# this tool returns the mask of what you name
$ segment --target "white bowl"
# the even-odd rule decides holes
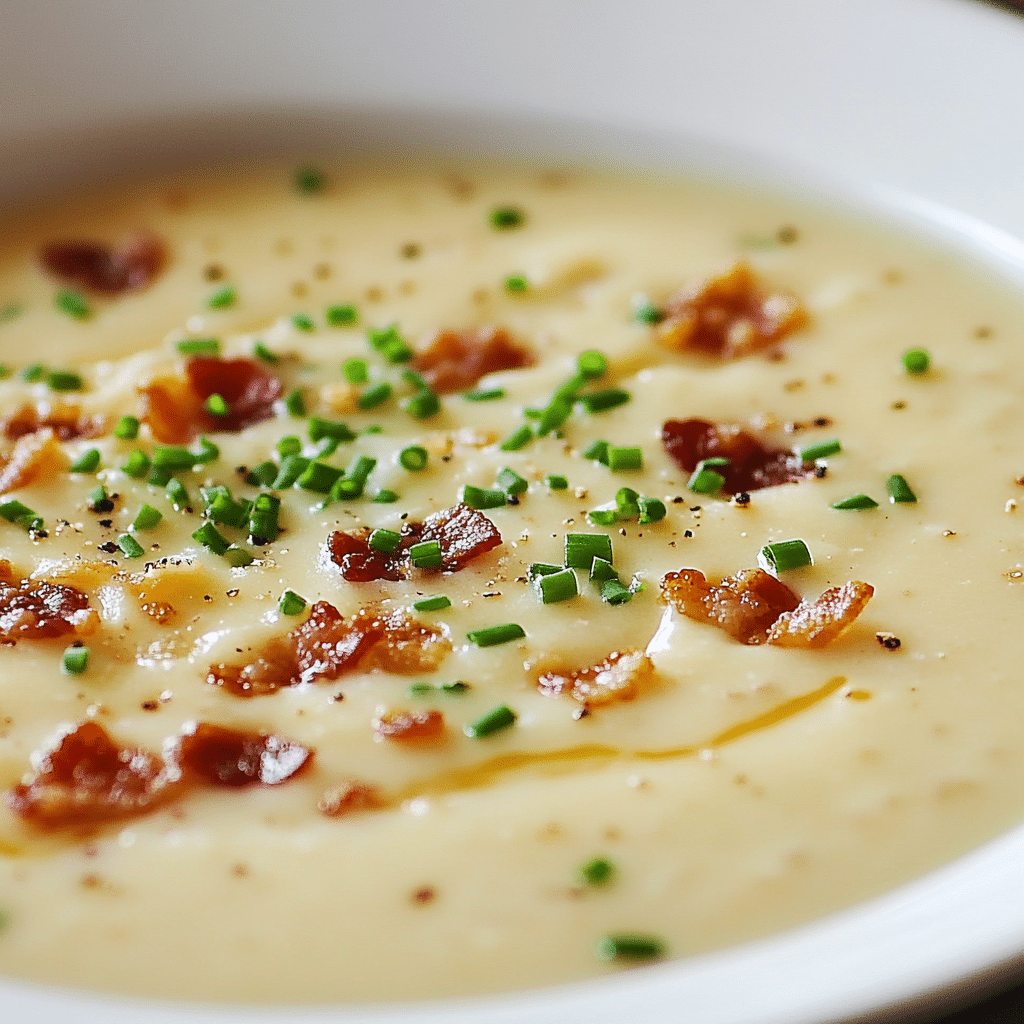
[[[707,0],[519,0],[515,4],[470,0],[378,0],[374,3],[195,0],[144,6],[129,0],[5,0],[0,30],[0,205],[116,174],[241,153],[420,146],[484,150],[501,157],[525,152],[673,166],[710,165],[888,211],[925,232],[944,236],[1024,281],[1024,115],[1024,20],[968,0]],[[884,1020],[941,1006],[943,999],[1003,977],[1024,956],[1024,829],[1018,829],[944,869],[879,899],[794,931],[724,952],[579,985],[481,1000],[372,1009],[262,1010],[135,1003],[0,982],[5,1020],[169,1024],[249,1024],[256,1021],[415,1024],[520,1022],[699,1021],[703,1024],[815,1024],[876,1014]]]

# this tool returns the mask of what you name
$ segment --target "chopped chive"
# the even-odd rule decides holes
[[[305,458],[300,455],[289,455],[282,460],[277,476],[270,487],[275,490],[281,490],[292,487],[306,469],[312,460]]]
[[[305,608],[307,601],[291,589],[286,589],[282,595],[279,602],[279,609],[282,614],[292,616],[300,614]]]
[[[229,544],[212,523],[206,522],[191,535],[193,539],[215,554],[222,555],[228,550]]]
[[[98,485],[87,495],[87,506],[89,510],[95,513],[105,513],[114,510],[114,504],[103,485]]]
[[[192,452],[193,464],[205,464],[218,459],[220,455],[220,448],[203,435],[198,441],[199,449],[198,453]]]
[[[426,389],[404,401],[402,405],[403,410],[416,419],[427,419],[439,413],[441,409],[440,397],[432,390]]]
[[[440,687],[441,691],[447,694],[461,694],[469,691],[472,687],[468,682],[461,680],[456,680],[449,683],[443,683]]]
[[[46,373],[46,369],[43,364],[33,364],[22,371],[21,376],[24,381],[32,383],[40,381],[44,379]]]
[[[612,545],[611,538],[606,534],[572,533],[565,533],[564,561],[565,567],[585,569],[589,572],[594,558],[599,557],[609,562],[613,562]]]
[[[396,363],[408,362],[415,354],[402,337],[396,325],[393,324],[383,329],[370,329],[367,333],[367,339],[372,348],[382,353],[389,362]]]
[[[607,359],[601,352],[594,350],[581,352],[577,358],[577,368],[580,374],[589,381],[603,377],[607,371]]]
[[[399,452],[399,461],[402,467],[410,471],[422,471],[427,467],[428,461],[428,453],[426,449],[421,446],[408,446]]]
[[[534,583],[534,587],[544,604],[556,603],[576,597],[578,593],[578,582],[574,571],[570,568],[566,568],[555,573],[538,575]]]
[[[608,464],[609,469],[614,472],[640,470],[642,466],[642,450],[638,447],[617,447],[609,445],[607,450]]]
[[[129,534],[123,534],[118,539],[117,544],[120,549],[126,558],[136,558],[140,557],[144,554],[144,550],[137,540]]]
[[[467,632],[467,638],[470,642],[479,647],[488,647],[503,644],[526,636],[525,632],[521,626],[515,623],[509,623]]]
[[[841,442],[836,439],[832,439],[820,442],[798,449],[797,454],[803,462],[813,462],[841,452],[842,448]]]
[[[446,595],[437,595],[427,598],[421,599],[413,604],[414,609],[421,612],[442,610],[451,607],[452,602]]]
[[[356,307],[350,304],[336,304],[328,307],[325,312],[325,319],[328,325],[335,327],[349,326],[357,322],[358,318],[358,313]]]
[[[506,397],[506,390],[502,388],[490,388],[488,389],[480,389],[463,392],[462,396],[466,401],[476,402],[496,400]]]
[[[611,388],[582,395],[576,400],[590,413],[596,413],[609,410],[630,402],[632,397],[629,392],[618,388]]]
[[[206,411],[215,416],[220,417],[228,415],[229,410],[228,404],[221,394],[214,393],[207,398],[204,404]]]
[[[667,511],[666,505],[660,499],[642,496],[639,500],[640,517],[639,521],[641,525],[644,525],[660,521],[665,518]]]
[[[171,469],[153,465],[146,478],[146,483],[153,486],[160,487],[165,487],[171,478],[172,474]]]
[[[148,455],[144,452],[140,450],[134,450],[129,454],[127,462],[121,468],[126,474],[134,478],[139,479],[146,476],[150,469],[151,465],[151,461]]]
[[[528,580],[532,583],[539,577],[558,573],[563,570],[563,566],[549,563],[533,563],[528,567],[527,574]]]
[[[83,674],[87,669],[90,652],[89,648],[85,646],[76,646],[72,645],[64,650],[62,660],[62,668],[65,673],[74,675]]]
[[[334,485],[343,475],[343,470],[328,464],[310,459],[307,465],[296,481],[297,485],[302,489],[328,495]]]
[[[573,408],[571,400],[556,397],[541,411],[536,428],[536,436],[544,436],[560,428],[568,418]]]
[[[383,381],[369,388],[360,395],[357,400],[358,407],[363,410],[368,410],[377,407],[390,399],[393,393],[393,388],[391,384],[385,381]]]
[[[412,545],[409,549],[409,554],[414,567],[427,569],[439,569],[442,565],[442,550],[438,540],[429,540]]]
[[[230,285],[225,285],[211,294],[207,300],[207,306],[211,309],[221,309],[233,306],[237,300],[237,291],[235,287]]]
[[[582,373],[577,372],[570,377],[557,387],[552,396],[552,401],[562,401],[571,402],[575,400],[580,390],[587,383],[587,379]]]
[[[876,508],[879,503],[865,493],[859,493],[833,503],[831,507],[838,510],[866,510]]]
[[[342,372],[347,382],[351,384],[358,384],[365,383],[369,380],[368,369],[368,364],[366,359],[354,357],[346,360],[342,366]]]
[[[192,452],[186,448],[178,446],[158,446],[153,450],[152,461],[154,466],[172,471],[190,469],[195,465],[195,458]]]
[[[565,476],[556,474],[549,474],[544,477],[544,482],[549,489],[554,490],[564,490],[568,488],[568,481]]]
[[[638,517],[640,512],[639,503],[640,496],[638,492],[631,488],[627,487],[622,487],[616,492],[615,499],[616,508],[620,518],[628,519]]]
[[[261,341],[257,341],[254,346],[254,354],[263,361],[273,365],[280,362],[280,356],[271,350]]]
[[[930,355],[925,349],[912,349],[905,352],[902,357],[903,366],[908,374],[917,375],[927,372],[930,366]]]
[[[687,481],[687,488],[694,493],[709,495],[717,494],[725,484],[725,477],[714,469],[706,468],[705,463],[701,461]]]
[[[517,719],[517,715],[508,705],[502,704],[489,711],[472,723],[465,726],[464,731],[465,735],[471,738],[482,738],[509,727],[513,725]]]
[[[291,320],[292,325],[298,330],[305,332],[311,332],[315,330],[315,324],[311,317],[305,314],[300,313],[292,315]]]
[[[624,585],[617,579],[608,579],[601,584],[601,597],[604,602],[614,605],[626,603],[632,599],[633,593],[629,588]]]
[[[506,230],[521,227],[525,220],[525,214],[520,208],[509,206],[499,206],[491,210],[489,219],[491,227],[497,230]]]
[[[519,450],[526,446],[533,438],[534,434],[532,429],[528,424],[524,424],[515,431],[504,441],[500,444],[500,449],[506,452]]]
[[[256,497],[249,515],[249,542],[255,545],[262,546],[268,544],[276,538],[280,528],[278,522],[281,503],[280,498],[266,493],[261,493]]]
[[[608,457],[609,446],[607,441],[601,440],[596,440],[583,452],[584,458],[595,461],[607,466],[609,464]]]
[[[383,488],[378,490],[372,501],[376,503],[388,504],[397,502],[400,498],[398,494],[392,490]]]
[[[6,379],[10,377],[13,371],[9,364],[4,363],[0,363],[0,379]],[[4,322],[3,321],[2,315],[0,315],[0,323]]]
[[[611,562],[601,557],[594,557],[591,566],[589,576],[590,580],[596,583],[602,583],[608,580],[615,579],[619,579],[618,575]]]
[[[281,457],[283,459],[300,453],[302,449],[302,443],[299,437],[292,435],[288,435],[279,439],[276,445],[276,449]]]
[[[254,555],[246,549],[232,543],[222,555],[231,567],[236,568],[242,568],[251,564],[255,559]]]
[[[634,318],[637,322],[653,326],[661,322],[666,317],[661,309],[644,297],[642,297],[634,302],[633,311]]]
[[[70,290],[61,290],[55,297],[55,305],[58,310],[75,319],[83,320],[89,318],[92,311],[90,305],[83,295],[76,291]]]
[[[42,524],[42,520],[36,512],[17,500],[13,499],[0,504],[0,516],[13,524],[18,525],[29,531],[36,529]]]
[[[662,939],[650,935],[627,933],[617,933],[604,936],[595,944],[595,953],[598,958],[605,961],[622,960],[648,960],[662,957],[665,952],[665,945]]]
[[[274,462],[268,460],[259,463],[250,470],[246,476],[245,482],[251,486],[261,486],[268,487],[272,485],[277,475],[278,469]]]
[[[362,496],[369,476],[376,465],[376,459],[360,455],[354,459],[343,475],[336,480],[330,489],[329,501],[344,500],[351,500]]]
[[[101,459],[100,451],[96,448],[90,448],[81,454],[77,460],[73,462],[69,468],[69,472],[87,474],[91,474],[97,471],[100,465]]]
[[[167,483],[166,488],[166,497],[176,511],[182,511],[188,508],[190,504],[190,498],[187,489],[181,480],[173,476]]]
[[[408,692],[410,697],[420,697],[430,695],[436,693],[436,687],[428,683],[414,683],[410,685]]]
[[[77,373],[70,371],[50,371],[47,376],[47,387],[53,392],[70,392],[83,390],[84,384],[82,377]]]
[[[595,857],[581,866],[579,870],[580,881],[589,885],[601,885],[609,882],[614,873],[614,865],[604,857]]]
[[[215,338],[202,338],[200,339],[189,339],[181,340],[176,343],[176,348],[179,354],[187,356],[216,356],[220,353],[221,342]]]
[[[125,440],[132,440],[136,439],[140,428],[140,422],[137,417],[129,415],[123,415],[118,421],[114,429],[114,434],[118,439]]]
[[[218,493],[209,496],[208,503],[204,514],[211,522],[236,528],[241,528],[246,522],[248,518],[248,510],[228,494]]]
[[[153,529],[162,520],[163,516],[159,510],[148,504],[144,503],[140,508],[136,516],[131,525],[130,529],[135,530],[146,530]]]
[[[613,525],[619,520],[620,516],[616,510],[608,509],[595,509],[587,512],[586,517],[591,524],[597,526],[609,526]]]
[[[503,467],[497,475],[496,482],[499,488],[503,490],[507,495],[516,496],[527,491],[529,485],[527,480],[525,479],[509,467]]]
[[[316,444],[315,457],[318,459],[324,459],[334,454],[339,446],[338,439],[330,437],[324,437]]]
[[[905,477],[899,474],[892,474],[887,481],[887,489],[891,503],[917,503],[917,497],[910,487]]]
[[[505,290],[511,293],[521,293],[528,290],[528,282],[526,277],[521,275],[508,275],[504,281],[504,286]]]
[[[314,166],[300,167],[296,172],[293,180],[295,189],[302,194],[311,195],[322,192],[327,184],[327,177],[322,170]]]
[[[758,554],[758,562],[761,567],[776,574],[803,567],[813,565],[813,560],[811,554],[805,542],[801,538],[766,544]]]
[[[379,528],[372,531],[368,538],[368,545],[378,551],[386,553],[391,553],[398,547],[401,542],[401,533],[383,528]]]
[[[326,437],[332,438],[340,442],[354,441],[357,436],[348,425],[340,421],[330,421],[312,415],[308,421],[307,426],[309,439],[314,443]]]
[[[306,416],[307,412],[305,398],[302,388],[297,388],[290,392],[285,399],[285,404],[288,414],[293,417],[298,418]]]
[[[477,510],[501,507],[507,504],[507,496],[505,491],[499,488],[493,489],[487,489],[465,484],[460,492],[459,501]]]

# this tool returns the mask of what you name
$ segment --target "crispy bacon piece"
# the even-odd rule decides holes
[[[2,428],[5,438],[16,440],[44,428],[50,428],[60,441],[103,436],[108,426],[103,416],[84,416],[77,405],[39,403],[35,405],[26,403],[4,420]]]
[[[221,431],[236,432],[272,417],[274,402],[282,395],[281,381],[253,359],[222,359],[218,357],[197,357],[186,361],[184,378],[173,376],[155,378],[139,390],[143,400],[143,416],[157,440],[166,443],[186,443],[200,433]],[[221,417],[207,412],[205,401],[214,394],[220,395],[227,403],[227,413]]]
[[[474,387],[483,376],[496,371],[516,369],[532,365],[535,360],[532,352],[517,342],[502,328],[483,327],[476,329],[452,330],[441,331],[429,338],[414,356],[413,365],[423,376],[435,391],[444,394],[466,390]]]
[[[483,513],[464,504],[430,514],[422,523],[408,522],[402,526],[402,542],[393,552],[385,553],[370,547],[368,540],[371,531],[366,528],[350,532],[334,531],[328,538],[327,549],[330,560],[340,567],[343,578],[350,582],[397,581],[406,577],[410,571],[408,549],[418,542],[436,540],[440,545],[442,556],[442,571],[453,572],[460,571],[472,560],[486,553],[502,543],[500,532]]]
[[[186,726],[178,740],[171,758],[183,771],[187,777],[191,776],[210,784],[235,788],[256,785],[278,785],[295,777],[311,763],[313,752],[301,744],[270,734],[249,732],[210,724],[193,722]]]
[[[98,613],[89,606],[89,596],[75,587],[33,579],[18,579],[7,561],[0,561],[0,637],[16,640],[48,639],[74,634],[85,636],[94,632],[98,624]]]
[[[384,801],[377,787],[354,780],[349,780],[341,785],[333,788],[324,793],[317,806],[320,813],[329,817],[337,817],[363,810],[372,810],[384,806]]]
[[[786,585],[761,569],[745,569],[713,586],[696,568],[666,574],[661,582],[662,598],[692,620],[709,622],[743,643],[753,645],[767,643],[779,646],[813,648],[823,647],[834,639],[856,619],[873,593],[871,585],[858,581],[825,591],[816,602],[804,602]]]
[[[56,475],[67,468],[68,460],[50,427],[44,427],[17,439],[10,456],[0,469],[0,495],[26,486],[38,478]]]
[[[114,295],[146,286],[160,273],[166,262],[166,251],[163,242],[153,233],[147,231],[134,234],[117,247],[102,242],[90,241],[61,241],[47,244],[40,251],[39,258],[44,269],[59,279],[103,294]]]
[[[693,418],[682,421],[670,419],[663,424],[661,437],[666,453],[684,471],[693,472],[702,460],[714,457],[729,458],[729,464],[713,468],[724,477],[723,491],[730,495],[815,477],[813,466],[805,466],[801,459],[789,449],[769,447],[736,424],[715,424],[705,420]]]
[[[861,581],[852,581],[840,587],[829,588],[814,602],[802,601],[797,608],[780,616],[770,629],[767,643],[784,647],[820,648],[830,643],[857,618],[873,595],[874,587]]]
[[[283,688],[324,679],[333,680],[346,672],[376,668],[400,674],[433,671],[452,647],[441,632],[419,623],[402,610],[362,609],[346,621],[329,602],[314,603],[309,619],[284,636],[272,639],[252,662],[242,665],[217,664],[208,670],[207,682],[224,688],[236,695],[245,697],[269,694]]]
[[[723,273],[689,285],[669,299],[662,311],[663,319],[656,329],[658,339],[670,347],[724,359],[746,356],[783,338],[808,323],[808,314],[798,299],[786,291],[769,291],[760,286],[747,262],[740,261]]]
[[[653,680],[654,666],[649,657],[641,651],[613,651],[599,663],[582,669],[547,671],[537,678],[537,688],[543,695],[557,696],[565,693],[589,709],[615,702],[632,700]]]
[[[43,756],[30,781],[16,785],[7,795],[7,804],[19,816],[43,829],[55,829],[113,821],[144,814],[181,791],[176,773],[168,770],[160,757],[140,748],[124,748],[115,743],[100,725],[90,721],[81,724],[61,739],[56,747]]]
[[[444,733],[445,723],[443,713],[436,710],[428,710],[384,712],[374,720],[373,727],[378,737],[404,741],[437,740]]]

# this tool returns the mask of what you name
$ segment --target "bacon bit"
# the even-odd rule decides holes
[[[89,597],[78,588],[34,579],[18,579],[9,562],[0,561],[0,637],[18,640],[55,638],[72,634],[87,636],[94,632],[98,625],[98,613],[89,606]]]
[[[156,439],[164,443],[186,443],[200,433],[221,431],[236,432],[272,417],[274,403],[282,393],[281,381],[253,359],[222,359],[218,357],[195,357],[185,363],[185,377],[171,376],[156,378],[140,389],[143,402],[142,416],[149,425]],[[213,394],[219,394],[227,403],[227,414],[217,417],[206,410],[204,403]]]
[[[615,702],[632,700],[653,681],[654,665],[650,658],[641,651],[614,652],[597,664],[580,670],[546,672],[537,679],[537,687],[542,694],[552,696],[568,693],[588,710]]]
[[[669,299],[662,311],[664,318],[656,329],[658,339],[667,346],[685,351],[693,351],[725,360],[746,356],[775,342],[807,324],[809,315],[798,299],[790,293],[782,291],[770,292],[760,286],[748,262],[740,261],[723,273],[689,285]]]
[[[492,327],[483,327],[478,329],[448,330],[439,332],[429,338],[414,356],[413,365],[424,377],[435,391],[446,394],[473,388],[484,375],[498,371],[522,368],[532,365],[535,360],[532,352],[515,341],[505,330]]]
[[[7,795],[7,805],[19,816],[42,829],[54,829],[113,821],[144,814],[178,793],[176,772],[169,771],[158,756],[139,748],[123,748],[117,745],[100,725],[94,722],[84,722],[63,737],[55,748],[45,754],[29,782],[16,785]]]
[[[38,478],[53,476],[65,470],[69,464],[66,456],[51,428],[45,427],[17,439],[9,458],[0,471],[0,495],[26,486]]]
[[[106,433],[107,423],[103,416],[83,416],[79,407],[74,405],[40,403],[36,405],[26,403],[3,422],[3,435],[13,441],[44,428],[50,428],[60,441],[99,437]]]
[[[116,248],[106,243],[90,241],[64,241],[47,244],[40,251],[39,258],[44,269],[57,278],[108,295],[115,295],[147,286],[162,271],[166,261],[166,252],[163,242],[152,232],[139,232],[131,236]]]
[[[353,812],[377,809],[384,806],[384,801],[377,787],[353,780],[325,792],[317,806],[319,812],[328,817],[339,817]]]
[[[712,623],[740,642],[752,645],[767,643],[777,646],[815,648],[826,646],[854,621],[873,594],[873,587],[856,580],[842,587],[826,590],[816,602],[804,602],[786,585],[761,569],[745,569],[713,586],[697,569],[685,569],[667,575],[661,580],[662,599],[693,620]]]
[[[802,601],[796,609],[780,616],[769,632],[767,643],[783,647],[820,648],[830,643],[858,617],[874,593],[874,588],[869,584],[859,581],[852,581],[840,587],[829,588],[814,602]]]
[[[300,744],[272,734],[256,733],[203,723],[193,723],[186,726],[173,751],[172,760],[186,772],[209,784],[238,788],[257,784],[271,786],[289,781],[310,765],[314,752]]]
[[[419,710],[414,712],[404,711],[396,711],[386,712],[378,716],[373,723],[374,732],[382,738],[405,741],[435,740],[443,734],[445,726],[443,713],[436,710]]]
[[[768,447],[738,425],[711,422],[695,418],[682,421],[670,420],[663,424],[661,439],[666,452],[679,467],[687,472],[693,472],[701,460],[714,457],[729,458],[729,465],[714,467],[725,479],[722,490],[730,495],[815,477],[813,467],[807,469],[798,456],[788,449]]]
[[[347,533],[339,531],[332,532],[328,538],[327,549],[330,560],[341,568],[341,576],[349,582],[366,582],[383,580],[395,582],[409,575],[408,549],[417,542],[436,540],[442,549],[442,571],[459,572],[472,560],[502,544],[500,532],[486,516],[463,503],[429,515],[423,523],[409,522],[403,525],[401,544],[391,553],[379,552],[368,544],[370,530],[365,528]]]
[[[313,605],[309,618],[294,630],[267,643],[254,662],[243,665],[218,664],[209,669],[206,682],[225,688],[237,696],[248,697],[272,693],[282,688],[321,680],[332,680],[357,668],[368,670],[375,668],[400,674],[433,671],[452,647],[442,633],[412,619],[404,610],[385,612],[372,609],[362,609],[346,621],[333,605],[321,601]]]

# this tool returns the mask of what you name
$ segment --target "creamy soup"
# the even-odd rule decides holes
[[[951,859],[1018,822],[1024,809],[1020,608],[1024,302],[1009,286],[956,258],[827,211],[705,183],[576,170],[271,166],[130,186],[7,218],[0,255],[3,457],[0,467],[0,786],[0,970],[11,976],[147,995],[237,1001],[344,1002],[476,993],[585,978],[654,959],[686,957],[792,926],[882,892]]]

